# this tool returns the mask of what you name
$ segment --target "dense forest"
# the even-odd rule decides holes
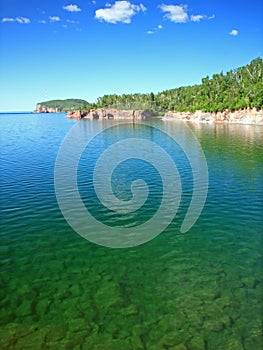
[[[253,60],[247,65],[238,68],[225,73],[214,74],[211,78],[207,76],[202,79],[202,83],[198,85],[181,87],[156,93],[140,94],[141,93],[117,95],[116,94],[108,95],[98,98],[97,103],[93,104],[84,103],[81,109],[102,108],[135,109],[151,109],[158,114],[168,111],[188,111],[192,112],[199,110],[211,112],[222,111],[227,109],[234,110],[242,109],[248,107],[263,108],[263,58],[258,58]]]
[[[47,107],[56,109],[62,112],[66,112],[72,110],[77,110],[81,108],[87,104],[87,101],[80,99],[66,99],[64,100],[52,100],[38,103],[38,105],[44,108]]]
[[[204,77],[199,85],[187,86],[177,88],[163,91],[156,94],[152,92],[145,94],[136,93],[119,95],[115,94],[107,95],[98,98],[96,103],[88,103],[87,101],[78,99],[56,100],[48,101],[40,103],[41,106],[45,106],[51,108],[56,108],[61,111],[66,111],[79,110],[86,111],[91,109],[104,108],[129,109],[147,109],[157,115],[161,115],[168,111],[175,111],[182,112],[187,111],[192,112],[199,110],[210,112],[222,111],[227,109],[232,110],[244,109],[248,107],[263,108],[263,58],[258,58],[253,60],[247,65],[231,70],[225,74],[222,72],[211,77],[208,76]]]

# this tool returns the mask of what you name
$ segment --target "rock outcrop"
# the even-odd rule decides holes
[[[165,120],[179,120],[195,122],[213,123],[229,123],[250,124],[263,125],[263,110],[258,110],[255,108],[246,108],[248,109],[234,111],[228,110],[222,112],[218,112],[208,113],[210,112],[197,111],[193,113],[189,112],[167,112],[162,119]]]
[[[53,108],[41,105],[42,104],[37,104],[34,113],[57,113],[61,111],[57,108]]]
[[[255,108],[246,108],[248,109],[234,111],[228,110],[221,112],[205,112],[201,111],[191,112],[168,112],[161,118],[164,120],[175,120],[206,123],[231,123],[248,124],[263,125],[263,110],[258,110]],[[68,112],[67,114],[67,118],[96,120],[113,119],[119,120],[123,119],[132,120],[142,120],[150,118],[155,117],[150,111],[146,110],[128,110],[106,109],[96,109],[83,112],[82,111]]]
[[[141,120],[153,117],[155,116],[148,110],[129,110],[107,109],[93,109],[95,110],[91,110],[84,112],[78,111],[72,112],[68,112],[67,115],[68,118],[72,118],[80,120],[81,119],[88,119],[92,120],[101,119],[99,120],[106,119],[116,119]]]

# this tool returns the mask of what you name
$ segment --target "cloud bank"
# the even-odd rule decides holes
[[[109,23],[115,24],[118,23],[124,23],[128,24],[131,23],[132,17],[141,12],[145,12],[147,9],[142,3],[138,4],[134,4],[129,0],[115,0],[114,4],[108,3],[105,4],[104,8],[97,9],[95,12],[95,19]],[[202,14],[188,14],[188,5],[172,5],[163,3],[157,7],[164,13],[163,18],[175,23],[199,22],[205,19],[209,20],[214,18],[214,15],[210,16]],[[18,16],[20,17],[5,17],[0,20],[1,23],[14,22],[25,24],[31,23],[30,18]],[[67,4],[62,7],[65,11],[73,13],[81,12],[83,10],[76,4]],[[38,20],[38,23],[45,24],[48,22],[53,23],[62,21],[59,16],[49,16],[47,20]],[[153,34],[163,28],[161,24],[160,24],[154,28],[147,31],[146,34]],[[233,36],[237,36],[239,32],[235,29],[228,33]],[[79,23],[78,21],[66,20],[67,23]],[[96,1],[92,1],[92,3],[96,3]]]

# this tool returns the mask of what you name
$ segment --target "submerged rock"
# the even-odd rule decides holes
[[[115,283],[111,282],[103,282],[105,283],[101,283],[100,287],[99,287],[94,296],[94,300],[96,305],[99,309],[106,309],[106,310],[111,307],[119,305],[122,302],[118,286]]]

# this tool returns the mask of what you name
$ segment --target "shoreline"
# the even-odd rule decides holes
[[[255,108],[248,108],[236,111],[226,110],[222,112],[205,112],[201,111],[191,112],[167,112],[162,119],[164,120],[173,121],[177,120],[180,121],[196,122],[201,123],[229,124],[235,124],[258,125],[263,125],[263,110],[258,110]]]
[[[159,117],[157,116],[156,116],[148,110],[122,110],[110,108],[102,108],[100,109],[94,109],[86,111],[82,111],[68,112],[67,114],[67,118],[71,118],[80,120],[81,119],[96,120],[101,119],[115,119],[117,120],[121,119],[134,120],[142,120]]]
[[[178,121],[202,123],[231,124],[261,125],[263,126],[263,109],[249,108],[235,111],[227,110],[220,112],[205,112],[201,111],[189,112],[167,112],[162,116],[157,116],[147,110],[124,110],[101,108],[103,109],[97,109],[86,111],[82,111],[68,112],[66,116],[67,118],[71,118],[79,120],[83,119],[88,120],[103,120],[107,119],[122,120],[147,120],[155,118],[167,121]]]

